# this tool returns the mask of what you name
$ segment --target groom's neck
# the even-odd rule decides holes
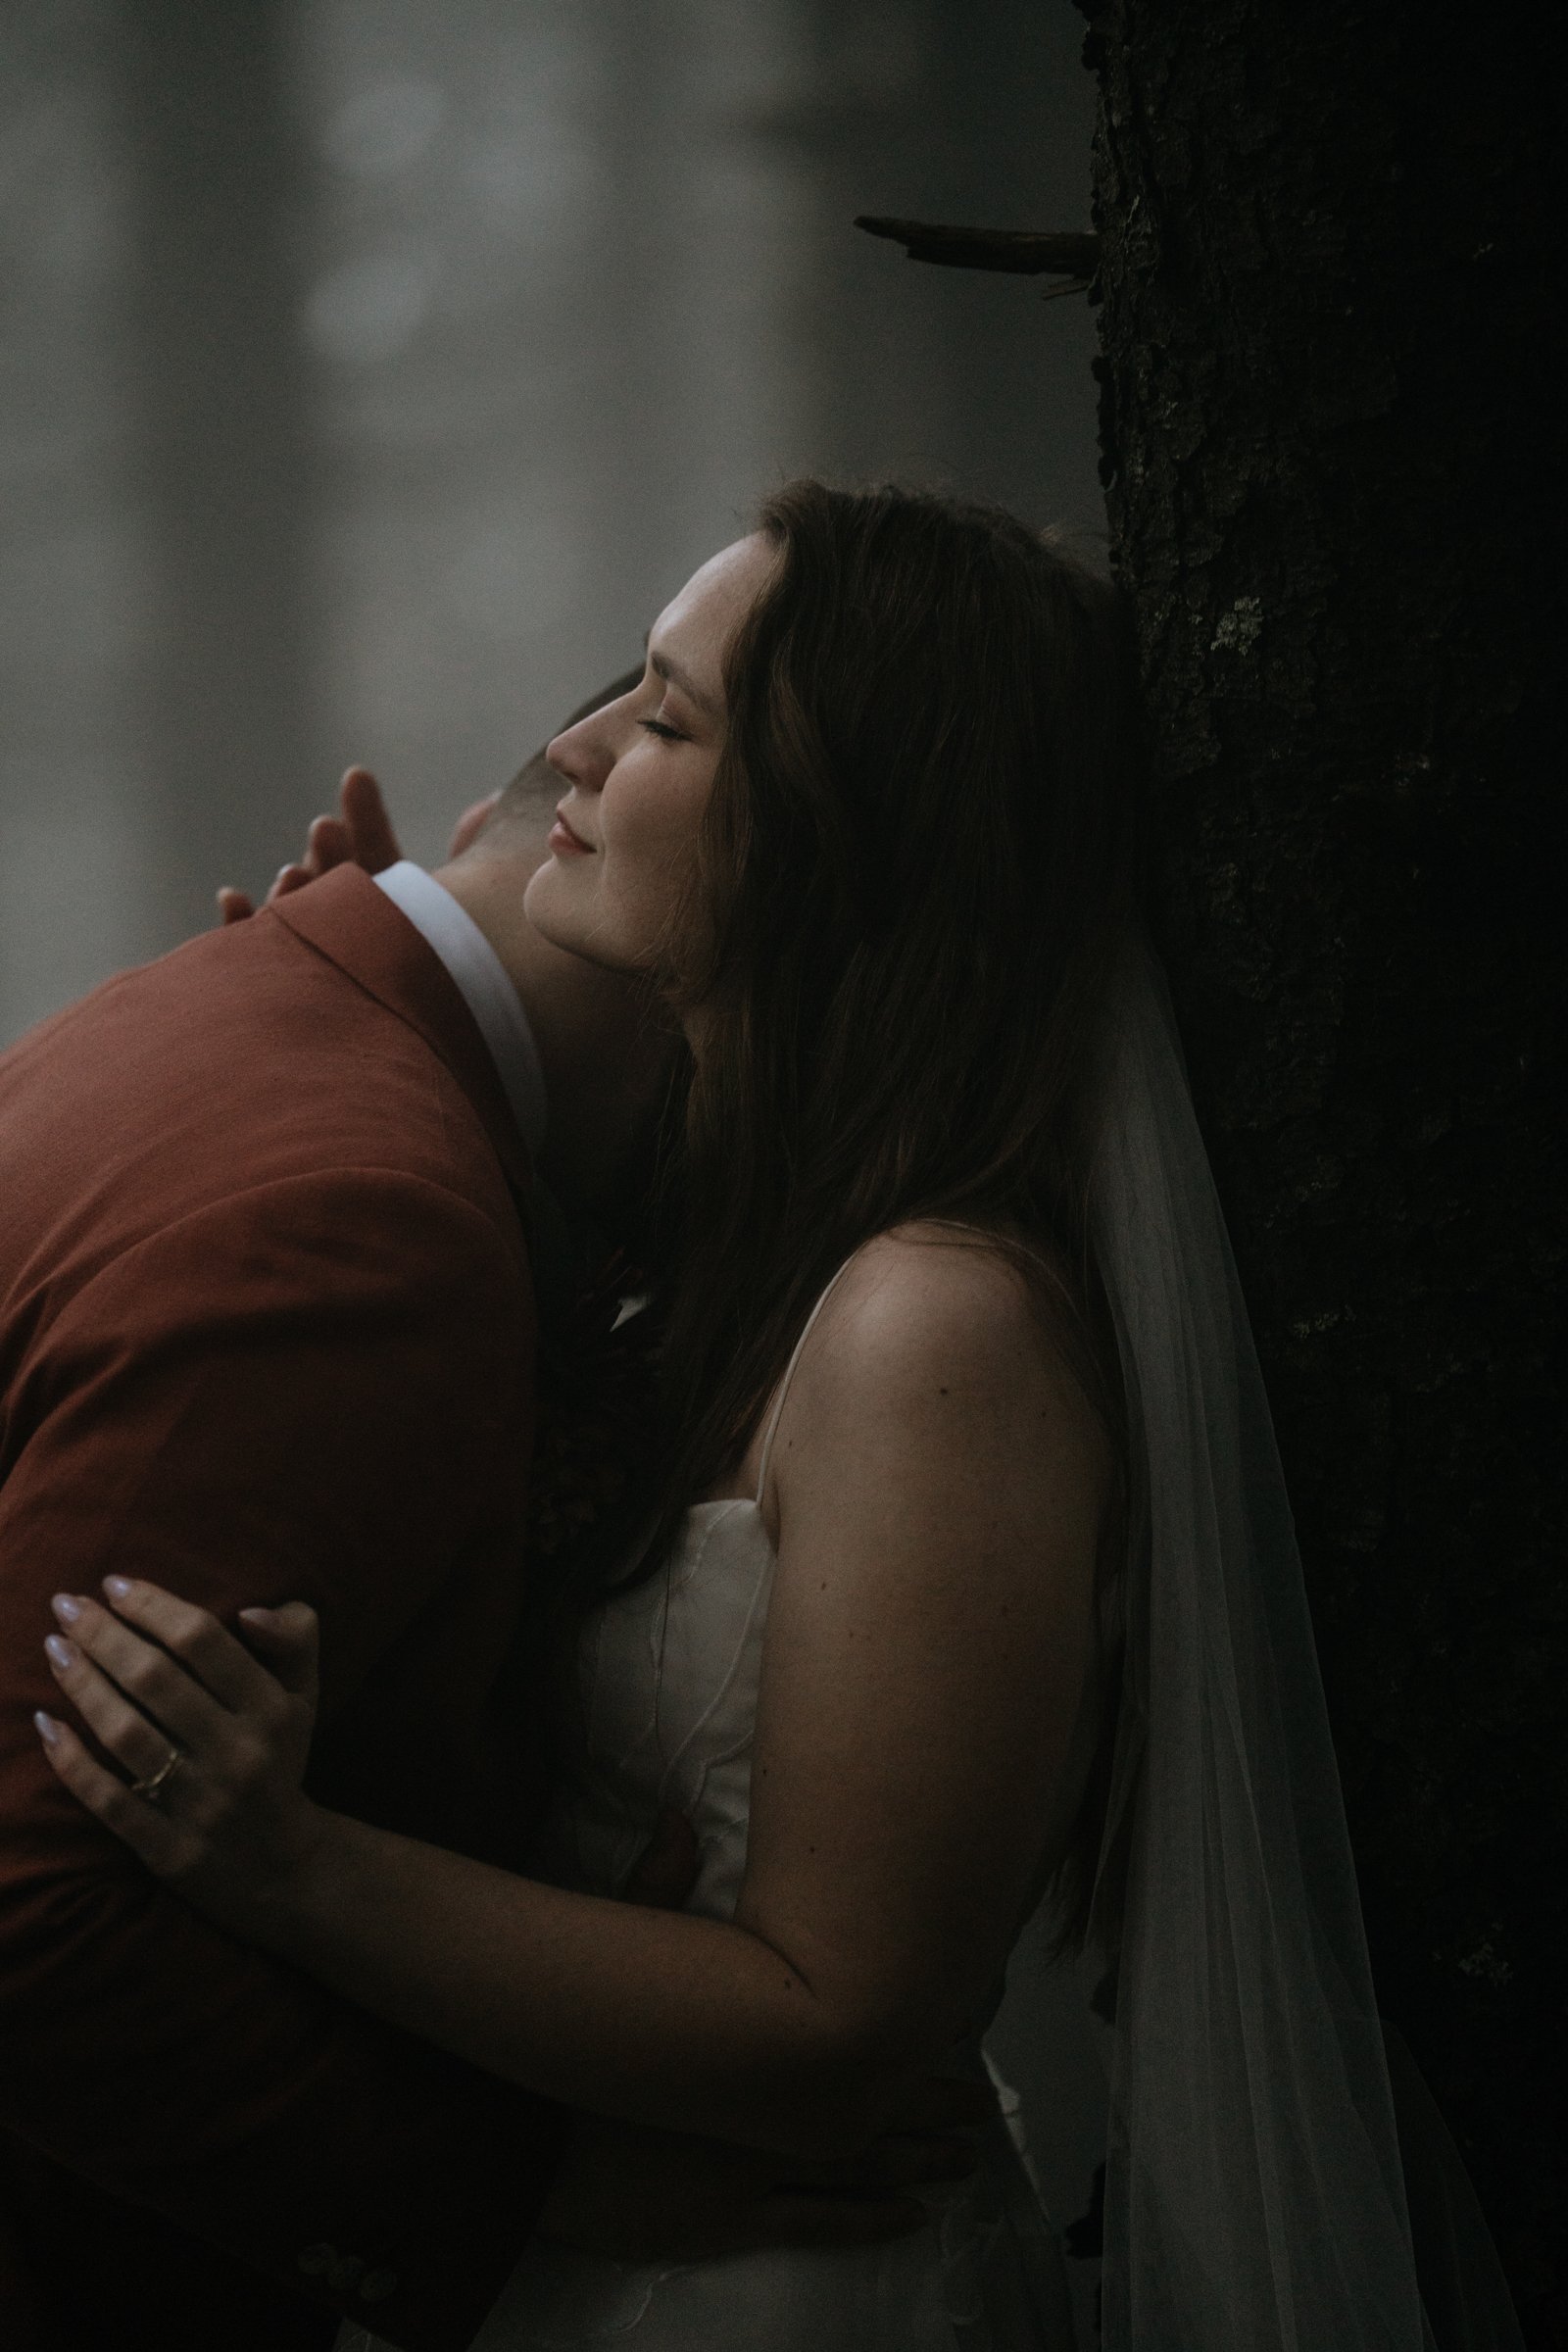
[[[539,1054],[547,1101],[547,1130],[540,1169],[567,1208],[585,1208],[611,1224],[627,1181],[637,1181],[647,1162],[647,1146],[680,1045],[638,976],[607,971],[547,942],[528,921],[521,907],[526,884],[548,853],[542,836],[512,851],[469,854],[439,869],[435,876],[484,933],[517,991]]]

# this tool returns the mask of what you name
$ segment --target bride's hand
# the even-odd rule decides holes
[[[350,766],[340,784],[338,815],[318,815],[310,826],[304,858],[281,867],[264,902],[268,906],[340,864],[355,862],[372,875],[399,861],[403,855],[374,775],[362,766]],[[254,900],[244,892],[225,886],[216,894],[223,925],[243,920],[255,911]]]
[[[125,1770],[129,1784],[99,1762],[72,1726],[41,1713],[35,1720],[49,1761],[67,1788],[159,1876],[209,1916],[240,1932],[260,1908],[279,1898],[318,1845],[323,1817],[301,1786],[315,1722],[318,1681],[318,1619],[303,1603],[239,1612],[248,1637],[270,1661],[267,1666],[210,1614],[144,1581],[110,1577],[103,1583],[111,1607],[85,1595],[57,1595],[54,1605],[60,1629],[44,1644],[55,1679],[102,1748]]]

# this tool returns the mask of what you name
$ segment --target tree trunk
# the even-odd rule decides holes
[[[1210,0],[1201,12],[1148,0],[1084,0],[1101,89],[1095,211],[1102,241],[1102,443],[1115,562],[1135,603],[1156,737],[1162,818],[1156,920],[1274,1401],[1327,1679],[1383,2009],[1402,2028],[1467,2157],[1534,2344],[1568,2342],[1561,2249],[1568,2241],[1557,2082],[1563,1982],[1560,1306],[1565,1187],[1547,1048],[1563,1030],[1560,712],[1564,609],[1558,410],[1564,400],[1563,203],[1548,185],[1561,104],[1544,13],[1531,0],[1501,23],[1391,1]]]

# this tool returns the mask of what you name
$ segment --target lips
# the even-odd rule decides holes
[[[593,846],[576,833],[564,815],[563,808],[558,807],[555,823],[550,838],[560,846],[565,846],[585,854],[593,854]]]

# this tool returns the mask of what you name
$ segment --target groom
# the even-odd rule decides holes
[[[536,761],[438,880],[401,862],[375,879],[353,863],[101,989],[0,1054],[0,2301],[9,2352],[279,2352],[330,2343],[340,2314],[416,2352],[461,2352],[546,2205],[553,2228],[608,2252],[703,2251],[783,2235],[820,2244],[888,2233],[907,2212],[897,2200],[778,2199],[761,2161],[603,2127],[572,2141],[561,2112],[371,2020],[272,1961],[232,1943],[153,1884],[53,1780],[30,1719],[57,1701],[40,1644],[51,1593],[93,1590],[107,1573],[146,1573],[230,1619],[241,1605],[309,1598],[322,1613],[323,1709],[312,1782],[324,1802],[512,1867],[538,1809],[491,1698],[520,1616],[518,1576],[534,1370],[535,1161],[576,1206],[612,1201],[665,1075],[665,1044],[627,984],[546,946],[521,918],[522,888],[542,853]],[[871,2162],[861,2186],[900,2177]]]

